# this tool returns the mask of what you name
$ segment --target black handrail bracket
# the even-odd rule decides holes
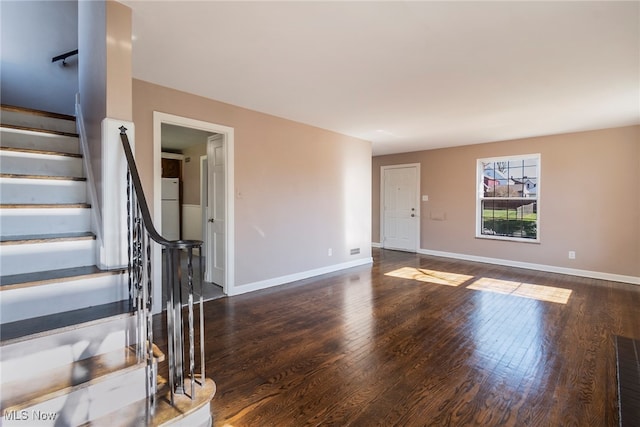
[[[62,65],[66,67],[66,59],[71,56],[78,55],[78,49],[77,49],[62,54],[57,56],[53,57],[51,62],[53,63],[62,60]]]

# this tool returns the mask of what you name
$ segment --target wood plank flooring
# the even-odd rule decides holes
[[[617,336],[616,339],[617,359],[618,373],[618,387],[621,423],[621,427],[625,427],[640,426],[640,340],[633,340],[625,337]]]
[[[214,426],[432,426],[617,426],[619,421],[617,397],[615,335],[640,339],[640,286],[376,249],[374,266],[363,266],[262,291],[205,303],[207,376],[215,380],[218,391],[211,404]]]

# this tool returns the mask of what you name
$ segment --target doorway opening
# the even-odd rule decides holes
[[[172,181],[177,181],[179,187],[177,204],[159,197],[154,197],[154,224],[178,224],[178,235],[181,240],[202,240],[204,244],[201,253],[194,253],[194,257],[201,257],[204,267],[203,295],[205,299],[232,294],[234,274],[233,193],[233,128],[154,111],[154,195],[176,194],[176,191],[167,191],[162,186],[175,185]],[[161,312],[163,305],[162,263],[163,258],[160,250],[154,250],[154,312]],[[179,159],[178,171],[169,172],[178,177],[164,177],[166,158]],[[209,219],[216,220],[211,214],[212,205],[218,209],[215,213],[218,218],[217,233],[212,233]],[[208,159],[216,160],[224,166],[215,168]],[[211,155],[211,146],[215,141],[217,148],[215,155]],[[211,273],[215,266],[217,274],[214,282]],[[197,269],[198,260],[194,258],[194,275]],[[178,220],[168,221],[166,217],[177,216]],[[186,253],[183,262],[183,270],[186,270]],[[168,212],[169,207],[175,210],[176,204],[178,212]],[[203,180],[207,182],[204,191],[202,186]],[[211,176],[217,169],[217,176]],[[164,236],[166,230],[160,230]]]

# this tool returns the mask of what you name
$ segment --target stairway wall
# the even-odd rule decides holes
[[[0,28],[1,33],[2,75],[0,82],[0,96],[2,103],[72,115],[74,114],[74,97],[78,89],[78,56],[67,59],[67,66],[63,67],[60,62],[52,63],[50,58],[78,48],[78,1],[3,1]]]
[[[103,210],[109,208],[103,204],[103,193],[110,194],[112,190],[104,187],[109,185],[110,176],[105,176],[108,169],[104,155],[118,155],[121,150],[117,143],[114,147],[102,137],[105,118],[132,121],[132,14],[131,9],[120,3],[113,1],[96,2],[84,1],[78,4],[78,45],[80,60],[78,76],[80,99],[93,173],[95,181],[99,208],[105,218],[109,214]]]

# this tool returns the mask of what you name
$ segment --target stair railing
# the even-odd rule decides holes
[[[149,376],[147,386],[152,400],[156,391],[157,365],[153,359],[152,290],[152,271],[151,246],[153,241],[162,247],[165,267],[167,303],[167,331],[169,378],[169,385],[171,392],[171,404],[173,404],[175,394],[186,394],[184,368],[185,342],[182,310],[183,306],[183,297],[181,255],[186,250],[187,278],[186,283],[188,314],[188,354],[189,360],[190,398],[195,398],[195,383],[202,387],[205,381],[204,340],[204,320],[202,286],[203,278],[203,264],[199,256],[199,284],[200,372],[198,380],[195,373],[194,299],[193,250],[202,248],[202,241],[190,240],[169,241],[158,233],[153,224],[125,127],[120,128],[120,136],[128,165],[127,182],[128,275],[130,297],[137,315],[138,357],[147,359]]]
[[[78,48],[74,50],[70,51],[56,56],[52,58],[52,62],[62,61],[62,66],[66,66],[67,65],[66,60],[68,58],[75,55],[78,55]]]
[[[75,100],[76,123],[82,155],[83,165],[87,181],[89,199],[91,206],[91,213],[93,226],[92,229],[95,233],[98,241],[101,245],[103,241],[102,230],[102,218],[100,210],[98,207],[98,200],[96,186],[90,156],[90,151],[88,147],[88,138],[86,130],[82,107],[80,103],[80,94],[77,92]]]

